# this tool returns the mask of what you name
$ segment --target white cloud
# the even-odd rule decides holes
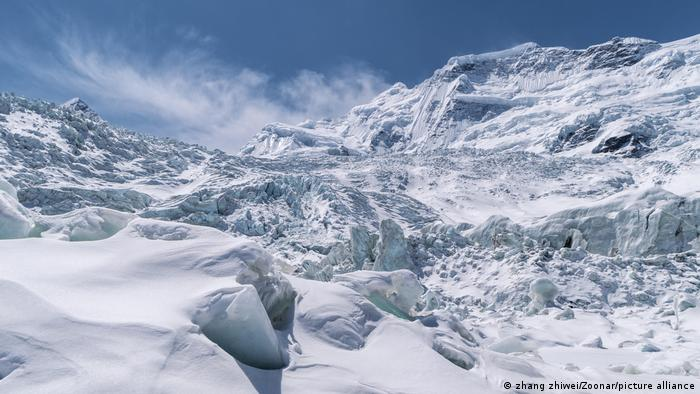
[[[291,79],[277,81],[270,75],[246,68],[236,68],[220,63],[207,52],[200,50],[173,50],[158,60],[127,50],[112,38],[96,42],[74,35],[60,35],[52,61],[17,46],[4,54],[5,60],[15,63],[42,80],[69,89],[88,99],[98,110],[108,108],[106,115],[142,119],[152,127],[146,130],[233,152],[246,143],[264,124],[275,121],[296,123],[308,118],[334,117],[347,112],[351,107],[368,101],[388,85],[378,73],[363,67],[344,65],[328,76],[304,69]],[[191,34],[193,39],[202,39],[198,31],[184,31],[180,34]]]
[[[201,45],[211,44],[216,42],[216,38],[212,35],[204,34],[200,31],[194,27],[190,26],[182,26],[176,29],[176,34],[180,37],[186,41],[192,42]]]

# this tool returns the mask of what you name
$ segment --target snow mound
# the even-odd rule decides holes
[[[345,286],[333,283],[306,281],[300,284],[298,279],[292,279],[296,289],[301,287],[298,305],[296,309],[297,323],[309,331],[316,333],[320,338],[336,347],[349,350],[364,348],[367,338],[384,316],[380,310],[359,293]],[[319,289],[324,289],[323,293]]]
[[[104,208],[92,207],[76,210],[67,214],[52,216],[42,216],[36,219],[36,227],[31,231],[43,238],[49,238],[67,241],[93,241],[107,238],[112,236],[127,226],[128,223],[136,217],[135,215]]]
[[[495,215],[490,217],[484,222],[469,232],[470,237],[473,241],[485,246],[492,247],[508,246],[512,247],[517,246],[522,242],[522,227],[514,222],[509,218],[499,215]]]

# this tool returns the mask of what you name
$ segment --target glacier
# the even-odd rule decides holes
[[[325,393],[329,392],[418,393],[503,392],[504,382],[665,381],[697,384],[700,365],[699,253],[700,241],[700,35],[666,43],[637,38],[618,38],[580,50],[529,43],[502,51],[453,57],[424,81],[412,87],[398,82],[374,99],[335,119],[308,120],[298,125],[271,122],[236,154],[114,127],[78,97],[61,105],[0,92],[0,333],[0,392],[155,392]]]

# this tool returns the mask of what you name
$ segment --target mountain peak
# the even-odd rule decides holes
[[[75,97],[61,104],[61,108],[84,112],[88,111],[92,112],[92,110],[86,102],[79,97]]]
[[[97,113],[83,100],[79,97],[75,97],[60,105],[61,108],[67,110],[83,113],[94,120],[99,120],[101,119]]]
[[[539,47],[538,43],[531,42],[527,42],[508,49],[478,54],[472,54],[457,56],[450,58],[447,64],[449,65],[458,64],[469,64],[481,61],[500,59],[519,55],[530,49]]]

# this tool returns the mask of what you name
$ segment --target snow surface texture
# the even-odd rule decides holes
[[[425,81],[412,88],[398,84],[341,118],[268,125],[237,155],[112,127],[79,98],[60,105],[0,94],[0,385],[2,392],[324,392],[400,393],[503,392],[503,382],[617,381],[697,383],[700,366],[700,311],[697,306],[700,277],[696,252],[700,251],[700,35],[665,44],[634,38],[619,38],[585,49],[545,48],[529,43],[502,52],[454,57]]]

